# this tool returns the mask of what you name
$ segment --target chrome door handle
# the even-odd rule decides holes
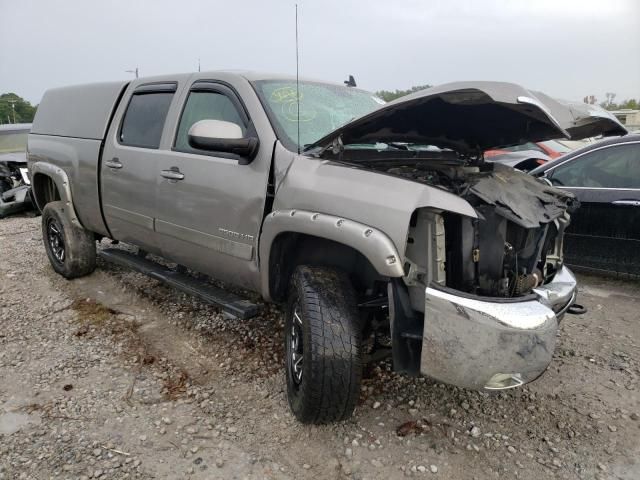
[[[640,200],[617,200],[612,202],[612,204],[617,205],[623,205],[640,207]]]
[[[118,158],[114,158],[111,160],[109,160],[105,162],[105,166],[112,169],[121,169],[123,166],[121,162],[120,162]]]
[[[183,180],[185,176],[181,173],[177,167],[171,167],[170,169],[161,171],[161,176],[170,180]]]

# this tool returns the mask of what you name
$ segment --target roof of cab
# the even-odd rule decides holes
[[[129,81],[122,81],[95,83],[55,88],[47,90],[37,110],[31,131],[32,134],[38,134],[102,140],[106,134],[113,111],[124,89],[130,86],[134,88],[141,85],[158,82],[186,82],[192,78],[205,79],[209,76],[213,79],[235,76],[250,82],[265,80],[295,80],[295,76],[239,70],[218,70],[220,71],[197,72],[143,77]],[[311,81],[332,84],[328,82],[301,78],[300,81]],[[336,82],[336,86],[344,86]]]
[[[249,70],[211,70],[209,71],[169,74],[146,77],[141,77],[130,82],[136,85],[155,82],[178,81],[186,80],[193,76],[201,78],[205,78],[209,76],[213,79],[220,76],[234,76],[245,79],[250,82],[258,81],[279,80],[283,80],[296,81],[296,76],[287,74],[268,72],[261,72]],[[339,82],[332,82],[321,79],[310,78],[306,77],[300,77],[299,81],[316,82],[339,86],[344,86],[344,84]]]

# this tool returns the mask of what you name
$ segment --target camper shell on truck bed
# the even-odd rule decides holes
[[[116,106],[128,82],[106,82],[70,87],[64,87],[48,90],[39,105],[39,111],[30,132],[37,135],[46,135],[95,140],[102,141],[105,136]]]
[[[425,375],[466,388],[487,390],[517,387],[540,376],[551,362],[559,321],[576,300],[576,280],[563,263],[562,240],[573,207],[573,196],[513,169],[484,162],[481,152],[494,147],[590,133],[620,134],[625,131],[616,119],[591,107],[569,106],[513,84],[494,82],[462,82],[440,86],[385,104],[371,93],[348,86],[268,74],[229,72],[200,72],[50,90],[44,95],[29,140],[29,163],[36,201],[42,212],[44,246],[54,269],[68,279],[88,274],[95,268],[96,242],[104,237],[138,246],[138,255],[117,247],[101,248],[101,255],[213,303],[240,319],[257,313],[257,306],[190,273],[189,269],[229,284],[259,292],[265,300],[285,304],[284,340],[288,401],[298,420],[319,423],[347,418],[356,406],[363,362],[391,355],[395,371]],[[161,265],[147,258],[148,251],[167,260]]]

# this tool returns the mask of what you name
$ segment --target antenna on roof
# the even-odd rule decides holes
[[[125,70],[126,73],[130,73],[135,74],[135,77],[136,79],[139,78],[139,68],[136,66],[135,70]]]
[[[349,75],[348,80],[344,81],[344,84],[348,87],[356,87],[357,85],[353,75]]]
[[[296,90],[297,112],[297,149],[299,155],[300,153],[300,105],[299,82],[299,56],[298,27],[298,6],[296,2],[295,7],[295,35],[296,57]]]

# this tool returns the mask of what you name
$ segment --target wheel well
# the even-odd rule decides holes
[[[39,173],[35,175],[32,180],[32,190],[37,206],[41,211],[47,203],[60,200],[61,198],[60,194],[56,185],[52,178],[47,175]]]
[[[306,265],[321,266],[337,268],[348,273],[355,289],[359,295],[364,294],[372,287],[376,281],[386,281],[385,277],[380,276],[365,256],[355,249],[347,245],[323,238],[292,232],[286,232],[278,235],[272,244],[269,262],[269,287],[272,298],[276,301],[282,301],[286,298],[289,287],[289,281],[293,272],[298,265]]]

